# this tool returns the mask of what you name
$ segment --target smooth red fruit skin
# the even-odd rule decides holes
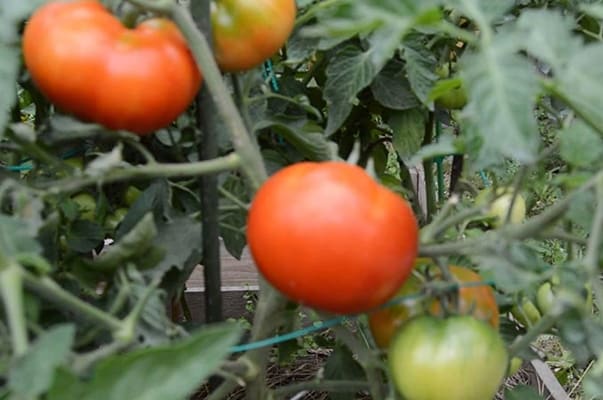
[[[60,109],[86,121],[99,123],[111,129],[123,129],[142,135],[166,126],[181,114],[192,101],[200,86],[202,78],[184,39],[173,22],[160,18],[147,20],[133,29],[126,28],[96,0],[75,0],[71,1],[52,1],[37,9],[27,23],[24,32],[22,45],[25,63],[36,85],[44,95]]]
[[[286,42],[293,29],[296,16],[296,5],[295,0],[214,0],[211,5],[211,16],[215,57],[221,69],[226,72],[235,72],[247,70],[256,67],[276,53]]]
[[[410,274],[418,250],[418,225],[412,210],[405,200],[372,180],[366,172],[359,167],[342,162],[302,162],[282,169],[266,181],[253,200],[248,217],[247,238],[251,253],[260,271],[270,283],[290,299],[319,310],[340,314],[360,313],[381,305],[393,295]]]

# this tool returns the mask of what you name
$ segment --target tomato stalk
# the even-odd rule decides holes
[[[512,357],[518,354],[527,347],[537,338],[542,334],[549,331],[554,326],[557,321],[565,312],[565,310],[560,310],[561,312],[546,314],[527,331],[525,335],[518,337],[509,347],[509,356]]]
[[[332,328],[338,338],[358,357],[358,361],[363,368],[367,377],[368,384],[372,399],[385,399],[382,382],[382,376],[377,366],[379,362],[374,353],[357,338],[348,327],[339,325]]]
[[[232,153],[225,156],[210,160],[188,163],[156,163],[137,166],[126,169],[116,169],[110,170],[101,177],[102,183],[107,184],[122,181],[129,181],[137,179],[164,177],[192,177],[207,174],[230,170],[239,167],[242,161],[238,154]],[[40,188],[47,189],[52,194],[75,192],[87,186],[97,184],[99,180],[99,176],[86,176],[81,178],[76,178],[72,177],[50,182],[40,185]]]
[[[596,186],[596,199],[598,199],[591,232],[589,238],[585,257],[584,259],[585,267],[590,278],[594,295],[593,296],[599,310],[603,310],[603,287],[601,283],[599,265],[600,253],[600,249],[603,238],[603,176],[600,176]],[[599,311],[599,316],[603,322],[603,313]]]
[[[433,166],[433,159],[430,158],[423,161],[423,165],[425,184],[427,211],[425,218],[425,223],[429,223],[433,217],[437,210],[436,193]],[[433,140],[434,130],[434,113],[430,111],[425,127],[425,133],[423,142],[423,146],[431,144]]]
[[[478,253],[501,239],[509,240],[513,239],[518,240],[534,237],[538,237],[542,234],[546,234],[545,229],[564,215],[571,203],[577,195],[595,186],[600,179],[603,179],[603,172],[599,172],[580,187],[567,195],[545,211],[538,215],[528,219],[523,224],[507,225],[495,230],[487,232],[478,238],[465,240],[443,244],[424,244],[419,249],[419,255],[427,257],[433,257],[463,254]]]
[[[17,357],[21,356],[27,352],[28,346],[28,339],[23,300],[23,283],[22,270],[21,266],[15,263],[3,264],[4,268],[0,271],[0,290],[4,304],[9,326],[14,354]]]
[[[25,286],[42,297],[66,309],[74,312],[84,318],[103,326],[108,330],[115,332],[121,329],[123,324],[120,320],[105,312],[83,301],[65,290],[50,278],[46,277],[39,277],[23,270],[23,278]]]

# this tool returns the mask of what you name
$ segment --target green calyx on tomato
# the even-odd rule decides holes
[[[508,353],[504,342],[496,330],[486,323],[469,316],[454,316],[447,318],[440,318],[429,316],[420,316],[411,320],[398,331],[390,346],[388,353],[388,360],[393,381],[398,391],[408,400],[486,400],[494,397],[507,372],[509,359]]]
[[[261,186],[252,202],[248,215],[247,236],[250,251],[259,270],[269,283],[290,299],[317,309],[338,314],[360,313],[375,308],[390,299],[410,274],[418,251],[418,224],[411,207],[402,197],[377,183],[362,169],[355,165],[334,161],[330,162],[300,162],[281,169]]]
[[[211,19],[213,35],[215,57],[221,69],[226,72],[235,72],[247,70],[256,67],[276,53],[286,42],[293,29],[296,15],[296,5],[295,0],[213,0],[211,4]]]
[[[526,203],[524,197],[518,193],[514,201],[512,189],[503,187],[499,187],[493,196],[492,189],[488,188],[481,191],[476,198],[475,203],[478,205],[488,205],[486,212],[486,216],[493,218],[492,227],[499,227],[505,223],[509,210],[513,202],[513,206],[510,216],[509,222],[513,224],[518,224],[524,222],[526,215]]]
[[[60,109],[83,120],[101,124],[110,129],[124,129],[141,135],[148,134],[171,123],[189,106],[201,85],[202,77],[183,37],[174,23],[166,18],[155,18],[144,21],[134,29],[128,29],[97,0],[75,0],[71,1],[53,1],[46,3],[35,11],[25,26],[22,45],[25,64],[31,75],[33,81],[42,93]]]
[[[382,348],[386,348],[397,330],[411,318],[422,314],[441,315],[443,311],[439,299],[429,299],[425,301],[413,300],[372,312],[368,317],[369,327],[377,345]],[[499,313],[493,289],[488,285],[483,286],[463,287],[459,289],[456,304],[447,305],[447,311],[459,314],[467,314],[491,324],[497,330],[499,326]],[[484,281],[480,275],[468,268],[457,266],[449,266],[449,270],[459,284]],[[413,274],[408,279],[397,292],[396,296],[403,296],[420,292],[423,281]],[[415,265],[415,270],[426,263],[428,267],[436,267],[429,260],[419,259]],[[443,280],[440,272],[435,268],[430,268],[430,275],[437,280]]]

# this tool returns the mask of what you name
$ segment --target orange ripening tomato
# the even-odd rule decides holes
[[[166,126],[181,114],[192,101],[201,84],[202,77],[183,37],[173,22],[162,18],[149,19],[133,29],[128,29],[96,0],[51,1],[36,10],[26,25],[22,44],[25,64],[39,90],[60,109],[83,120],[99,123],[111,129],[123,129],[142,135]]]
[[[215,57],[221,69],[227,72],[234,72],[247,70],[256,67],[276,53],[286,42],[293,29],[296,15],[296,5],[295,0],[214,0],[211,4],[211,17]]]
[[[442,313],[442,307],[438,299],[428,300],[427,306],[425,302],[415,301],[404,302],[369,314],[369,327],[377,345],[382,348],[386,348],[396,331],[412,317],[424,314],[438,315]],[[493,289],[489,286],[460,287],[458,294],[458,303],[449,310],[461,314],[470,314],[477,319],[488,322],[493,328],[498,329],[499,325],[499,312]],[[449,266],[449,270],[459,284],[483,281],[480,275],[468,268],[457,266]],[[417,293],[421,290],[422,282],[414,276],[407,280],[397,293],[398,296],[402,296]],[[438,272],[434,274],[434,279],[442,279],[441,274]]]
[[[376,182],[361,168],[342,162],[302,162],[282,169],[266,181],[253,200],[248,217],[247,236],[250,251],[261,273],[275,287],[290,299],[319,310],[341,314],[364,312],[381,304],[391,297],[410,274],[418,249],[418,225],[412,210],[405,200]]]

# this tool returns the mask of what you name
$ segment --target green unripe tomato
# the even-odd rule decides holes
[[[398,331],[389,348],[388,359],[393,382],[398,390],[406,400],[486,400],[494,397],[507,372],[509,359],[508,353],[504,342],[497,331],[487,323],[468,316],[453,316],[444,319],[430,316],[420,316],[411,320]]]
[[[539,288],[537,292],[537,305],[539,309],[542,314],[546,314],[550,313],[556,299],[556,284],[549,282],[544,282]],[[592,291],[588,283],[584,288],[583,293],[581,293],[584,300],[584,310],[588,313],[592,312],[593,302]]]
[[[513,357],[510,362],[508,371],[507,376],[511,376],[517,373],[522,366],[523,365],[523,361],[521,358],[517,357]]]
[[[77,204],[80,218],[84,220],[94,221],[96,216],[96,212],[97,204],[96,199],[90,194],[85,192],[81,192],[71,197],[72,200]]]
[[[468,100],[467,93],[463,85],[452,89],[444,93],[435,99],[435,105],[439,108],[454,110],[458,110],[463,108],[467,104]]]
[[[131,207],[141,194],[143,192],[136,187],[134,186],[128,186],[126,190],[123,195],[123,203],[129,207]]]
[[[112,213],[107,216],[104,222],[104,227],[109,230],[115,230],[122,221],[129,210],[126,208],[118,208]]]
[[[537,305],[542,314],[548,314],[552,309],[555,298],[552,287],[550,282],[546,282],[538,288],[536,300],[537,300]]]
[[[490,204],[486,212],[486,215],[493,218],[492,226],[498,227],[504,224],[513,199],[513,194],[509,188],[498,188],[496,192],[497,196]],[[518,224],[524,221],[526,216],[526,203],[524,197],[520,194],[518,194],[513,204],[509,222],[513,224]],[[483,205],[487,203],[492,197],[490,189],[485,189],[479,193],[476,199],[476,204]]]
[[[437,76],[441,79],[445,79],[449,77],[450,73],[450,68],[449,63],[443,63],[445,64],[438,65],[436,68],[435,72]]]
[[[529,327],[537,323],[542,317],[542,315],[539,310],[536,306],[531,300],[526,297],[524,297],[519,305],[514,305],[511,311],[514,318],[524,326]]]

